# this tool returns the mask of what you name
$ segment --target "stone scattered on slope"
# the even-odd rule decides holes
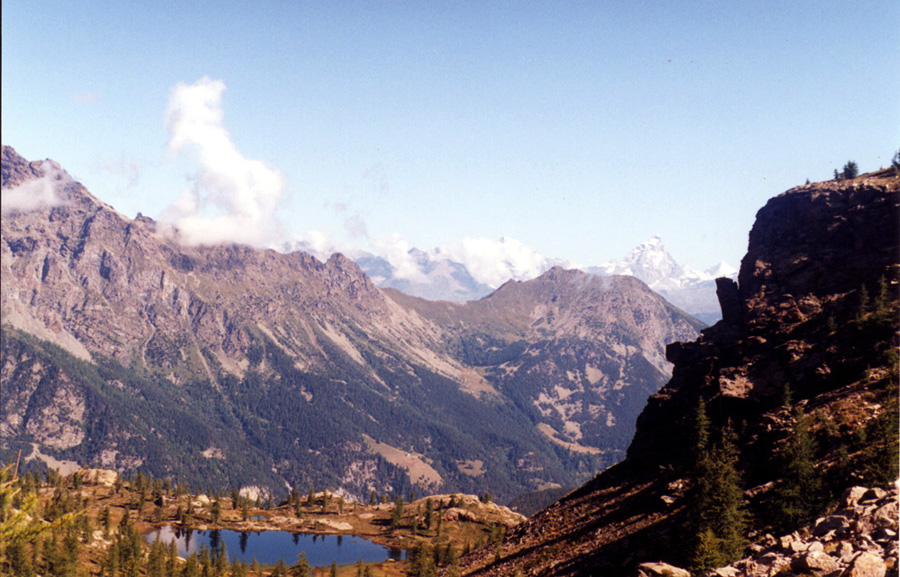
[[[728,566],[711,571],[706,577],[767,577],[775,575],[782,577],[807,576],[826,577],[881,577],[898,575],[898,485],[888,491],[877,488],[852,487],[843,493],[841,509],[819,520],[812,526],[777,539],[767,534],[762,542],[752,545],[753,554]]]

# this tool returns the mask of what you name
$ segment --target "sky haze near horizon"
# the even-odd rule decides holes
[[[131,218],[139,212],[208,231],[241,230],[240,241],[256,244],[295,240],[384,252],[404,246],[425,249],[476,239],[510,237],[545,256],[589,266],[618,258],[657,233],[678,262],[704,269],[722,260],[738,267],[756,211],[771,197],[807,180],[826,180],[851,159],[865,172],[888,165],[900,146],[900,2],[750,2],[727,6],[719,2],[433,2],[269,2],[255,5],[233,2],[55,2],[8,0],[2,3],[2,141],[30,160],[54,159],[100,198]]]

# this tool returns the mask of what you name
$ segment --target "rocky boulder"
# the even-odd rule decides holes
[[[83,469],[78,473],[81,477],[82,482],[93,485],[97,485],[107,487],[112,487],[117,481],[119,476],[116,471],[103,469]]]
[[[890,490],[875,488],[853,487],[846,490],[842,499],[842,506],[831,514],[817,520],[813,526],[777,539],[768,535],[750,547],[755,553],[726,567],[709,572],[706,577],[767,577],[776,574],[780,577],[820,576],[837,577],[881,577],[898,575],[898,499],[900,492],[896,483]]]

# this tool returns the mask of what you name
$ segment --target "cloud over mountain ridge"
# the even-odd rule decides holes
[[[504,237],[497,241],[483,238],[465,239],[425,251],[410,247],[408,241],[396,234],[389,243],[376,244],[382,250],[375,254],[358,251],[348,254],[379,286],[395,288],[412,295],[433,300],[469,301],[482,298],[509,280],[520,281],[533,279],[554,266],[580,269],[598,276],[624,275],[636,277],[675,305],[707,322],[717,320],[719,312],[715,291],[715,279],[722,276],[734,278],[738,272],[724,261],[704,271],[677,263],[665,248],[660,237],[656,236],[635,248],[622,261],[610,261],[600,266],[582,267],[568,260],[547,258],[514,238]],[[311,245],[301,244],[295,247],[308,251]]]

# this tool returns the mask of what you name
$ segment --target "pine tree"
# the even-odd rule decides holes
[[[221,506],[220,502],[217,498],[213,504],[211,510],[211,520],[212,524],[218,524],[221,516]]]
[[[182,570],[181,577],[201,577],[202,573],[202,569],[199,562],[197,553],[196,552],[189,555],[182,566]]]
[[[443,559],[445,565],[449,565],[451,569],[450,573],[453,574],[454,572],[458,573],[458,557],[455,550],[449,542],[445,552],[444,561]]]
[[[416,546],[410,553],[409,571],[408,574],[411,577],[434,577],[436,572],[433,554],[428,545],[424,542],[419,542]]]
[[[228,555],[227,548],[224,541],[220,541],[217,550],[213,553],[215,554],[214,567],[214,575],[217,577],[224,577],[228,567]]]
[[[147,577],[166,577],[166,564],[167,550],[161,539],[157,539],[151,544],[148,556],[147,565]]]
[[[18,483],[12,463],[0,468],[0,545],[0,574],[9,574],[12,562],[9,556],[13,554],[20,555],[20,546],[39,541],[41,536],[48,536],[56,530],[70,528],[68,532],[74,539],[73,546],[78,547],[78,540],[74,525],[80,513],[62,509],[59,515],[54,515],[51,523],[44,522],[40,513],[40,506],[36,493],[23,493],[22,485]],[[59,547],[47,540],[47,546],[52,545],[51,557]],[[52,477],[48,471],[48,480]],[[54,481],[58,477],[53,476]]]
[[[431,529],[432,520],[434,508],[433,501],[430,497],[426,499],[426,508],[424,520],[425,528],[427,529]]]
[[[210,574],[210,570],[212,567],[212,561],[210,551],[208,547],[204,542],[200,546],[199,555],[198,559],[200,564],[203,576],[206,577]]]
[[[692,568],[695,574],[702,575],[715,568],[727,565],[729,561],[723,553],[717,536],[713,533],[712,529],[706,528],[698,536],[693,555]]]
[[[869,294],[865,285],[862,285],[858,292],[858,299],[856,321],[857,323],[861,323],[865,318],[869,308]]]
[[[897,432],[900,427],[900,402],[898,402],[898,389],[896,383],[892,383],[887,391],[886,400],[881,411],[871,426],[871,436],[873,440],[866,449],[864,453],[864,470],[867,478],[879,485],[886,486],[896,481],[900,472],[898,465],[900,461],[900,443]]]
[[[23,541],[16,541],[5,546],[5,560],[4,564],[0,569],[0,575],[16,575],[24,577],[33,577],[34,573],[33,556],[30,550],[29,544]]]
[[[275,565],[269,577],[288,577],[287,573],[287,569],[283,559],[279,559]],[[309,573],[303,576],[308,577]]]
[[[179,563],[179,557],[176,542],[173,538],[169,543],[167,550],[166,567],[166,575],[175,575],[175,569]]]
[[[744,535],[747,528],[747,522],[740,476],[736,468],[739,455],[735,442],[735,435],[729,424],[723,432],[721,440],[710,448],[698,464],[689,510],[690,525],[694,540],[690,560],[692,568],[699,573],[709,568],[708,563],[725,564],[741,557],[746,541]]]
[[[296,563],[290,567],[289,574],[290,577],[311,577],[312,569],[307,560],[305,552],[300,552]]]
[[[873,309],[877,316],[878,315],[885,314],[889,299],[889,287],[886,278],[882,275],[879,280],[878,284],[878,288],[873,305]]]
[[[230,573],[230,577],[247,577],[247,568],[245,564],[241,561],[235,558],[232,563]]]
[[[400,526],[402,520],[403,512],[403,505],[404,505],[402,497],[397,497],[394,504],[391,515],[390,528],[392,531],[396,529]]]
[[[709,434],[710,422],[706,410],[705,402],[701,396],[694,412],[691,445],[693,447],[692,458],[692,463],[695,470],[699,468],[705,457],[709,447]]]
[[[815,466],[816,443],[809,429],[809,419],[800,408],[795,408],[793,416],[794,422],[788,439],[779,456],[780,468],[780,477],[775,488],[773,508],[773,523],[783,531],[791,531],[814,520],[822,505],[824,485],[822,476]]]
[[[74,577],[78,566],[81,547],[77,532],[73,527],[69,527],[64,536],[62,546],[58,560],[58,564],[55,571],[55,575],[62,577]]]

